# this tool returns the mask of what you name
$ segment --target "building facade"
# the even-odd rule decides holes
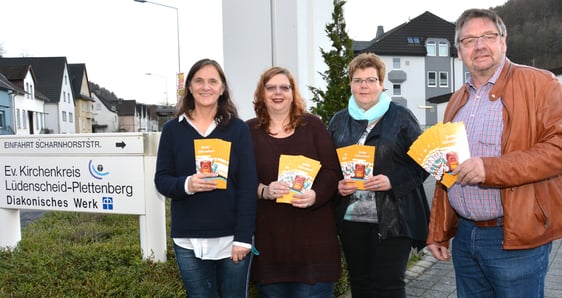
[[[430,126],[443,120],[443,115],[446,104],[451,93],[460,88],[467,78],[468,74],[462,63],[457,57],[457,52],[454,43],[455,25],[427,11],[419,16],[385,33],[380,26],[376,36],[371,42],[354,42],[354,49],[356,53],[370,52],[381,56],[387,68],[387,77],[385,81],[385,87],[386,91],[393,101],[409,108],[417,118],[422,126]],[[438,101],[429,100],[440,96],[442,100]]]

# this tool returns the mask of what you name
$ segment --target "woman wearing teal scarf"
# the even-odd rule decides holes
[[[381,58],[368,52],[357,56],[349,65],[350,85],[352,95],[349,99],[348,107],[335,114],[331,120],[328,129],[337,148],[355,144],[375,146],[375,154],[372,171],[364,171],[369,174],[363,179],[364,189],[358,189],[354,179],[360,178],[345,177],[338,182],[338,196],[336,200],[336,215],[339,225],[339,233],[350,279],[352,297],[405,297],[405,273],[411,247],[422,248],[426,239],[429,219],[429,208],[423,187],[427,173],[406,154],[410,146],[421,133],[420,127],[415,117],[406,107],[393,103],[390,98],[384,91],[385,66]]]
[[[376,103],[370,107],[368,107],[368,104],[363,107],[359,106],[353,95],[350,98],[348,104],[348,111],[351,116],[352,117],[357,120],[368,120],[370,124],[376,121],[381,118],[388,109],[390,105],[391,100],[389,96],[385,93],[381,92]]]

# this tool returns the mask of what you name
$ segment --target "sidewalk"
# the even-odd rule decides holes
[[[419,261],[406,271],[406,276],[407,280],[406,291],[407,297],[422,297],[426,298],[449,297],[456,297],[456,291],[454,271],[452,262],[438,261],[424,248],[424,255],[421,261]],[[562,240],[553,241],[552,251],[550,255],[550,262],[545,284],[545,298],[555,298],[562,297]]]

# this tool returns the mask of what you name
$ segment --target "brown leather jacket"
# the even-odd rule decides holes
[[[534,68],[513,63],[507,60],[501,73],[490,93],[490,100],[502,99],[504,128],[501,147],[503,154],[499,157],[482,157],[486,175],[483,185],[490,187],[500,188],[504,215],[504,249],[524,249],[536,247],[562,237],[562,85],[552,73]],[[437,182],[432,205],[427,243],[437,243],[448,247],[450,239],[455,235],[458,218],[448,201],[446,188]],[[453,94],[445,111],[444,122],[451,121],[460,108],[466,104],[469,96],[466,85]]]

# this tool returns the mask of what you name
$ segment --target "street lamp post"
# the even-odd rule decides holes
[[[159,77],[164,79],[165,85],[165,90],[164,95],[165,93],[165,103],[167,107],[169,105],[168,96],[168,86],[167,77],[163,75],[156,74],[148,72],[144,74],[148,76],[154,76]]]
[[[144,3],[149,3],[160,6],[173,9],[176,11],[176,22],[177,42],[177,51],[178,69],[177,74],[178,76],[181,72],[181,68],[180,49],[180,45],[179,16],[178,8],[176,7],[163,4],[149,1],[145,0],[134,0],[135,2]]]

